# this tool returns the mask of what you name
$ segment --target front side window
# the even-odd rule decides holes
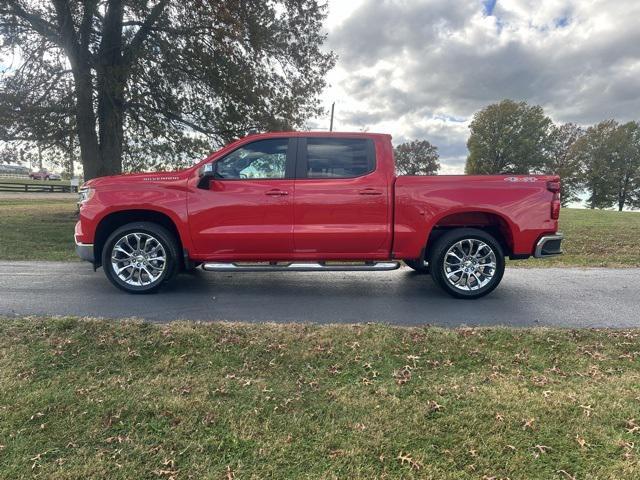
[[[372,143],[370,139],[326,138],[307,138],[307,178],[350,178],[364,175],[376,169]]]
[[[215,163],[215,178],[226,180],[251,179],[285,179],[286,163],[289,139],[283,138],[256,141],[239,148]]]

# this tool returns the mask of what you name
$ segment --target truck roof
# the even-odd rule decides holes
[[[342,137],[346,136],[351,137],[374,138],[378,138],[382,137],[391,140],[391,135],[383,133],[359,132],[340,132],[332,131],[334,132],[322,131],[280,131],[278,132],[270,132],[250,134],[243,138],[251,137],[266,138],[293,137]]]

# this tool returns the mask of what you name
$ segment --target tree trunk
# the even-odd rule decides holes
[[[92,79],[88,70],[84,73],[76,73],[74,70],[76,97],[76,115],[77,131],[79,140],[84,176],[85,181],[95,178],[104,174],[101,169],[98,143],[96,132],[96,122],[93,108]]]
[[[93,107],[93,80],[91,70],[88,42],[80,42],[74,24],[70,4],[62,0],[53,0],[57,16],[58,29],[60,33],[61,45],[64,49],[68,57],[74,78],[76,103],[76,121],[85,181],[100,176],[100,162],[95,115]],[[83,27],[90,27],[94,5],[85,4],[86,11],[83,20]]]
[[[74,135],[70,133],[68,140],[68,163],[67,168],[68,174],[70,179],[74,178],[75,174],[74,167],[74,162],[75,158],[74,153]]]
[[[629,185],[631,181],[631,176],[627,171],[623,180],[623,183],[620,190],[619,197],[619,211],[622,211],[627,201],[627,197],[628,193]]]
[[[122,172],[123,129],[124,113],[124,93],[127,75],[127,69],[124,64],[122,54],[123,8],[121,0],[110,0],[104,21],[103,34],[101,46],[97,81],[98,103],[98,116],[100,155],[101,162],[106,174],[118,174]]]
[[[105,74],[101,80],[104,84],[99,87],[99,96],[98,108],[99,130],[100,154],[101,161],[105,174],[112,175],[122,173],[123,131],[124,101],[124,89],[117,76],[110,72]]]

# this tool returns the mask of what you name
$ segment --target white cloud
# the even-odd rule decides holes
[[[540,104],[554,120],[587,124],[608,118],[623,120],[637,119],[640,111],[640,32],[636,20],[640,15],[640,2],[633,0],[608,1],[604,0],[498,0],[491,15],[486,15],[483,0],[362,0],[350,2],[330,0],[328,21],[329,45],[341,58],[329,77],[331,87],[326,90],[324,100],[326,108],[336,101],[336,127],[341,130],[368,130],[392,133],[396,142],[424,137],[439,147],[445,172],[461,172],[464,164],[469,121],[472,114],[487,104],[506,98]],[[328,119],[316,119],[312,125],[328,128]]]

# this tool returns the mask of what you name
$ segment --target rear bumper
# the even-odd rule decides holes
[[[94,263],[94,244],[86,244],[80,243],[76,241],[76,253],[81,259],[89,262]]]
[[[534,258],[543,258],[562,254],[561,243],[564,237],[562,233],[557,232],[556,234],[550,235],[546,235],[540,238],[536,245],[536,248],[534,254]]]

